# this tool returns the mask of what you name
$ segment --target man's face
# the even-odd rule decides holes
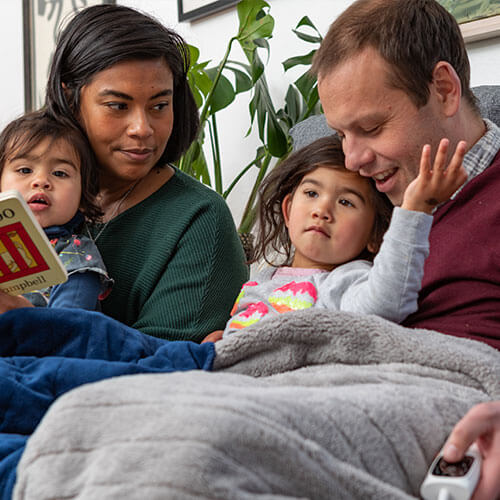
[[[374,48],[366,48],[319,79],[319,94],[328,124],[339,133],[342,139],[347,168],[374,179],[377,189],[387,195],[393,204],[398,205],[402,203],[404,191],[410,182],[417,176],[422,148],[424,144],[430,144],[434,155],[440,139],[446,136],[444,132],[444,116],[440,113],[439,100],[432,91],[428,103],[419,110],[405,91],[394,88],[388,82],[389,66]]]

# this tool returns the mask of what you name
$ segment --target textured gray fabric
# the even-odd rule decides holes
[[[293,142],[293,149],[296,150],[304,147],[315,140],[324,136],[333,134],[334,132],[327,124],[324,115],[314,115],[292,127],[289,132]],[[500,86],[494,85],[484,85],[472,88],[473,92],[478,100],[478,105],[482,116],[489,119],[500,126]]]
[[[55,402],[29,441],[18,468],[14,500],[59,498],[100,499],[169,499],[173,498],[254,499],[310,498],[315,499],[415,499],[425,471],[455,422],[475,403],[500,396],[500,353],[484,344],[427,331],[407,329],[376,317],[311,309],[270,319],[218,342],[215,373],[197,371],[159,375],[139,375],[117,378],[84,386],[67,393]]]
[[[322,114],[320,115],[314,115],[301,122],[298,123],[290,129],[289,133],[292,138],[293,147],[294,151],[300,149],[320,138],[325,136],[335,134],[334,130],[329,127],[326,122],[325,116]]]
[[[489,119],[499,126],[500,126],[500,86],[494,85],[485,85],[474,87],[472,90],[478,100],[478,105],[482,116]]]

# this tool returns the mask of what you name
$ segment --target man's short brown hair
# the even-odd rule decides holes
[[[477,111],[476,100],[470,89],[470,66],[463,38],[455,18],[435,0],[357,0],[346,9],[332,24],[315,56],[311,70],[321,78],[351,57],[367,47],[375,48],[392,69],[388,82],[394,87],[406,91],[414,103],[419,108],[425,105],[429,98],[429,86],[432,81],[435,65],[440,61],[446,61],[456,70],[461,83],[462,95],[472,108]]]

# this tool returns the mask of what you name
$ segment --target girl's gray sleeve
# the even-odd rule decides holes
[[[353,312],[378,315],[392,321],[401,322],[410,314],[417,310],[417,302],[422,280],[425,260],[429,252],[429,235],[433,218],[425,213],[406,210],[396,207],[393,213],[390,226],[385,235],[379,252],[375,258],[372,266],[363,261],[356,261],[337,268],[322,285],[320,294],[322,307],[338,309]]]

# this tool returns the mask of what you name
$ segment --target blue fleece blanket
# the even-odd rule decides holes
[[[214,345],[210,343],[200,345],[190,342],[170,342],[145,335],[99,313],[75,309],[60,309],[26,308],[0,314],[0,499],[10,499],[15,479],[15,470],[27,440],[49,407],[58,396],[80,385],[116,376],[140,373],[162,373],[174,371],[199,369],[210,370],[215,356]]]

